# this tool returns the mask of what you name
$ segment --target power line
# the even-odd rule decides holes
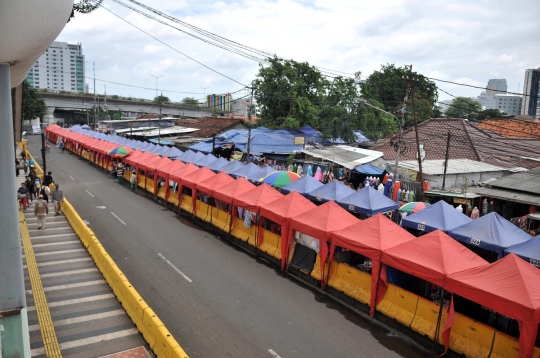
[[[206,65],[201,62],[196,60],[171,46],[154,36],[143,30],[132,23],[113,12],[102,5],[101,7],[112,14],[128,24],[149,36],[178,53],[182,55],[204,67],[215,73],[241,85],[246,87],[248,86],[244,84]]]
[[[487,90],[487,88],[486,87],[482,87],[466,84],[449,81],[445,80],[427,77],[425,78],[436,81],[453,84],[457,85],[462,86],[480,89]],[[522,93],[503,91],[504,90],[489,89],[496,92],[501,92],[507,94],[513,94],[523,96],[531,97],[531,95],[526,94]]]

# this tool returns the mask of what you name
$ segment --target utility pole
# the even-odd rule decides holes
[[[94,128],[95,130],[96,118],[96,113],[97,109],[96,104],[96,87],[95,68],[95,62],[93,62],[93,80],[94,98],[94,111],[93,120]]]
[[[420,150],[420,145],[418,129],[418,123],[416,114],[415,103],[415,98],[414,93],[412,97],[413,110],[413,114],[415,126],[415,130],[416,142],[419,171],[420,192],[420,201],[424,200],[424,186],[422,167],[422,158]],[[412,74],[412,64],[411,66],[411,76]]]
[[[412,65],[410,65],[410,69],[409,76],[407,82],[407,86],[402,109],[402,117],[399,123],[399,132],[398,137],[397,148],[395,148],[396,152],[396,157],[394,169],[394,176],[391,190],[392,200],[394,196],[395,187],[397,180],[398,169],[402,147],[403,141],[402,143],[403,129],[409,93],[411,87]]]
[[[41,138],[42,148],[41,147],[43,166],[43,172],[45,176],[47,174],[46,163],[46,156],[45,137],[45,133],[42,132],[41,134]]]
[[[159,76],[151,75],[151,76],[156,78],[156,99],[158,96],[158,79],[161,77],[163,77],[163,75]]]
[[[205,92],[209,87],[199,87],[203,89],[204,102],[207,104],[208,100],[207,100]],[[202,106],[200,106],[200,114],[201,112],[200,116],[202,119],[203,114],[202,116]]]
[[[163,102],[164,101],[160,101],[160,111],[158,123],[158,144],[160,144],[161,140],[160,138],[161,128],[162,109]],[[163,97],[163,95],[161,92],[161,96]]]
[[[252,81],[251,92],[250,107],[248,113],[248,120],[251,125],[251,115],[253,104],[254,86],[254,81]]]
[[[108,108],[106,98],[107,100],[106,93],[106,86],[104,83],[104,93],[105,91],[104,97],[105,95],[104,103],[106,114],[106,120],[109,120],[108,113]]]
[[[444,170],[443,179],[442,189],[444,192],[445,188],[445,184],[447,169],[449,157],[449,150],[451,134],[448,130],[447,139],[446,151],[445,160]]]

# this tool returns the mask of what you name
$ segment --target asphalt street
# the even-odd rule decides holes
[[[230,244],[181,218],[173,212],[143,196],[135,194],[105,173],[77,156],[53,147],[47,157],[47,168],[82,218],[87,221],[108,252],[141,295],[159,316],[190,357],[322,357],[424,357],[425,353],[408,340],[395,333],[378,328],[367,319],[349,310],[291,278],[282,276],[279,270],[249,255]],[[29,149],[39,163],[41,142],[39,136],[29,136]]]

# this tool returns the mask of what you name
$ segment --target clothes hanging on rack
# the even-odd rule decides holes
[[[475,206],[472,211],[470,218],[473,220],[475,220],[479,218],[480,217],[480,213],[479,209]]]
[[[343,168],[339,168],[338,171],[338,178],[339,180],[343,180],[345,178]]]
[[[380,184],[379,185],[377,189],[379,193],[384,194],[385,187],[382,183]]]
[[[296,172],[298,175],[302,176],[304,172],[303,167],[302,165],[299,165]]]
[[[322,177],[322,171],[320,167],[317,167],[317,168],[314,175],[314,179],[319,180],[317,181],[321,181]]]
[[[295,173],[297,173],[298,167],[299,166],[295,163],[293,166],[293,170],[291,170]]]
[[[307,175],[308,175],[313,177],[314,173],[313,174],[313,169],[312,165],[308,165],[307,170]]]
[[[485,198],[482,203],[482,215],[486,215],[488,212],[488,202],[486,198]]]

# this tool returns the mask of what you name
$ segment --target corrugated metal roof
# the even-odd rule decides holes
[[[489,186],[493,188],[501,188],[513,190],[521,192],[525,192],[535,194],[540,194],[540,168],[535,168],[526,172],[516,173],[496,180],[489,183]]]
[[[302,153],[319,158],[323,158],[326,160],[331,161],[352,170],[355,167],[360,164],[368,163],[383,156],[382,152],[353,147],[342,145],[338,146],[332,147],[327,147],[323,149],[311,148],[302,150]]]
[[[503,171],[507,169],[482,162],[466,159],[449,159],[447,170],[447,174],[455,174],[474,173]],[[422,168],[424,174],[431,175],[440,175],[444,174],[444,160],[426,160],[422,162]],[[414,161],[402,161],[398,164],[401,167],[416,171],[418,171],[418,163],[415,159]]]
[[[540,203],[540,195],[529,194],[509,191],[510,190],[492,188],[478,187],[476,189],[476,193],[485,196],[502,199],[525,204],[538,206]]]

